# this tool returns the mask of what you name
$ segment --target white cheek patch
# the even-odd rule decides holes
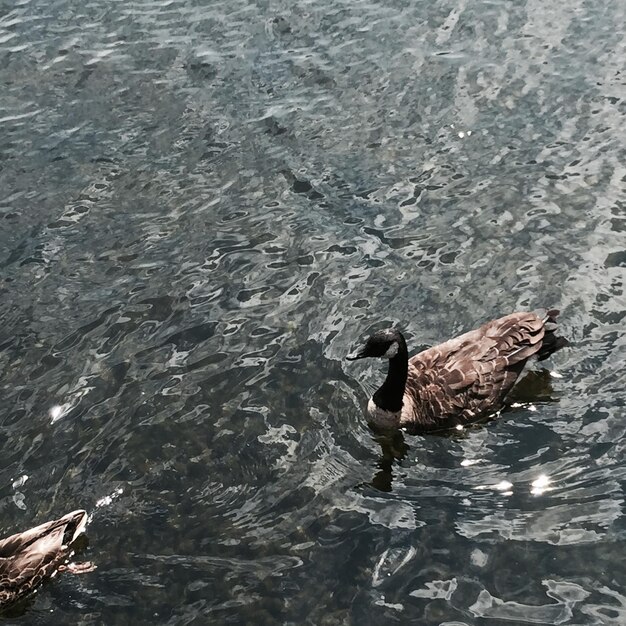
[[[390,359],[396,356],[398,352],[399,348],[399,345],[397,341],[394,341],[383,355],[384,358]]]

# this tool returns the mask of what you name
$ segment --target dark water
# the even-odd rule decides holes
[[[623,279],[626,260],[626,6],[621,2],[340,2],[25,1],[0,4],[0,532],[7,534],[81,506],[93,513],[85,557],[99,566],[91,575],[58,577],[35,597],[15,623],[52,624],[279,624],[626,624],[624,486],[626,448]],[[383,375],[378,364],[347,364],[341,359],[369,329],[393,321],[417,350],[504,313],[547,305],[561,307],[561,329],[573,345],[555,356],[536,402],[457,437],[410,437],[381,444],[363,422],[362,404]]]

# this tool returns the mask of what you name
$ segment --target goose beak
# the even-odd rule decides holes
[[[368,357],[366,353],[365,355],[365,350],[361,350],[350,354],[346,356],[346,360],[352,361]]]

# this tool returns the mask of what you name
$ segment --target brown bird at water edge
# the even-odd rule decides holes
[[[54,521],[50,521],[28,530],[0,540],[0,610],[4,610],[34,591],[45,580],[63,569],[78,574],[96,569],[91,563],[67,563],[73,554],[73,545],[77,538],[84,532],[88,516],[84,510],[76,510]]]
[[[543,314],[528,312],[517,312],[488,322],[476,329],[423,351],[409,359],[405,339],[399,331],[393,328],[378,331],[369,338],[362,349],[346,358],[352,360],[373,357],[389,359],[389,367],[385,381],[369,400],[367,410],[370,424],[383,429],[405,428],[411,432],[443,430],[474,421],[502,408],[504,399],[515,383],[528,360],[535,355],[541,361],[568,344],[567,340],[555,334],[559,310],[553,309]]]

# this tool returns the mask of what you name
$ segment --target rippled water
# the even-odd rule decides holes
[[[414,624],[622,624],[626,623],[623,552],[625,534],[624,299],[626,172],[626,6],[619,2],[358,2],[145,2],[26,0],[0,5],[0,487],[1,531],[6,534],[82,506],[93,514],[85,557],[99,566],[91,575],[58,577],[36,596],[16,622],[44,624],[211,623]],[[342,359],[371,328],[396,322],[416,350],[513,310],[547,305],[561,307],[561,329],[573,344],[548,363],[562,377],[536,376],[534,403],[457,437],[376,438],[363,421],[363,402],[383,376],[378,363],[351,365]]]

